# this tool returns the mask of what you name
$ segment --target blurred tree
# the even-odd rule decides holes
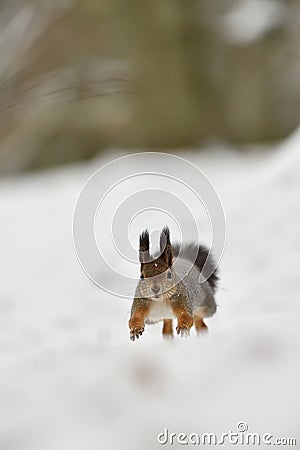
[[[143,148],[172,148],[197,144],[211,138],[224,139],[241,143],[279,139],[288,134],[298,123],[300,114],[299,68],[300,6],[298,0],[171,0],[144,2],[133,0],[3,0],[0,4],[0,137],[0,170],[4,172],[42,167],[90,157],[102,149],[114,145]]]
[[[138,0],[130,0],[126,2],[114,0],[118,8],[117,22],[119,27],[118,42],[122,43],[122,50],[134,72],[137,83],[137,94],[132,99],[133,104],[132,122],[129,130],[131,139],[140,145],[159,147],[170,147],[190,144],[206,133],[212,125],[213,113],[211,105],[215,92],[214,87],[209,75],[209,61],[208,57],[216,37],[211,32],[200,27],[196,20],[199,1],[184,2],[180,0],[167,0],[163,2],[156,0],[147,3],[143,3]]]

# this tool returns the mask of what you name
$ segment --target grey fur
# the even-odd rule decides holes
[[[188,302],[191,306],[192,311],[195,312],[198,310],[202,312],[200,314],[203,318],[212,316],[216,311],[216,305],[214,297],[214,293],[208,281],[203,282],[205,283],[200,283],[200,278],[201,274],[197,266],[192,267],[189,272],[190,264],[187,260],[178,258],[176,262],[176,269],[177,273],[181,279],[181,282],[184,288],[185,294],[188,298]],[[184,278],[184,276],[187,272],[187,274]]]
[[[216,291],[219,279],[218,274],[218,270],[214,260],[208,249],[204,246],[199,244],[184,244],[181,249],[178,243],[172,245],[173,255],[175,258],[180,254],[181,258],[191,261],[192,263],[196,265],[208,282],[214,293]]]

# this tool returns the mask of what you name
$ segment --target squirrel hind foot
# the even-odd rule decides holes
[[[199,316],[195,316],[194,319],[195,327],[198,335],[201,334],[206,333],[208,332],[208,328],[204,321],[203,322],[203,318]]]
[[[172,319],[164,319],[163,323],[163,327],[162,331],[163,337],[169,339],[169,338],[173,338],[173,323]]]

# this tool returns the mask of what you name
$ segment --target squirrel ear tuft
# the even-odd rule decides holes
[[[139,259],[141,264],[146,262],[149,261],[150,257],[149,250],[149,233],[147,229],[140,234],[139,241]]]
[[[166,262],[169,267],[172,265],[173,255],[172,248],[170,240],[170,234],[169,227],[165,226],[162,231],[160,237],[160,250],[161,254],[160,257]]]
[[[165,226],[162,230],[160,237],[160,248],[161,252],[162,252],[167,244],[170,244],[170,231],[168,227],[169,226]]]

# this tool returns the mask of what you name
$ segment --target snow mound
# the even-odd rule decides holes
[[[229,150],[184,155],[203,169],[216,187],[223,202],[227,221],[227,245],[220,269],[221,285],[217,297],[219,309],[216,315],[207,321],[210,331],[209,336],[197,338],[193,331],[189,339],[175,338],[174,342],[164,342],[161,337],[160,324],[147,328],[142,338],[134,343],[130,341],[127,327],[130,303],[110,296],[93,285],[81,270],[74,253],[71,231],[73,209],[79,190],[90,173],[96,168],[95,164],[80,165],[40,175],[2,180],[0,184],[1,255],[2,259],[0,302],[0,381],[0,448],[4,450],[76,450],[161,448],[156,436],[167,428],[170,433],[215,433],[219,436],[231,430],[237,433],[237,423],[246,422],[249,432],[273,434],[274,438],[299,437],[299,297],[300,285],[298,256],[300,247],[299,217],[300,189],[300,131],[298,131],[274,151],[263,154],[235,154]],[[174,448],[182,447],[175,439]],[[240,442],[234,448],[243,448]]]

